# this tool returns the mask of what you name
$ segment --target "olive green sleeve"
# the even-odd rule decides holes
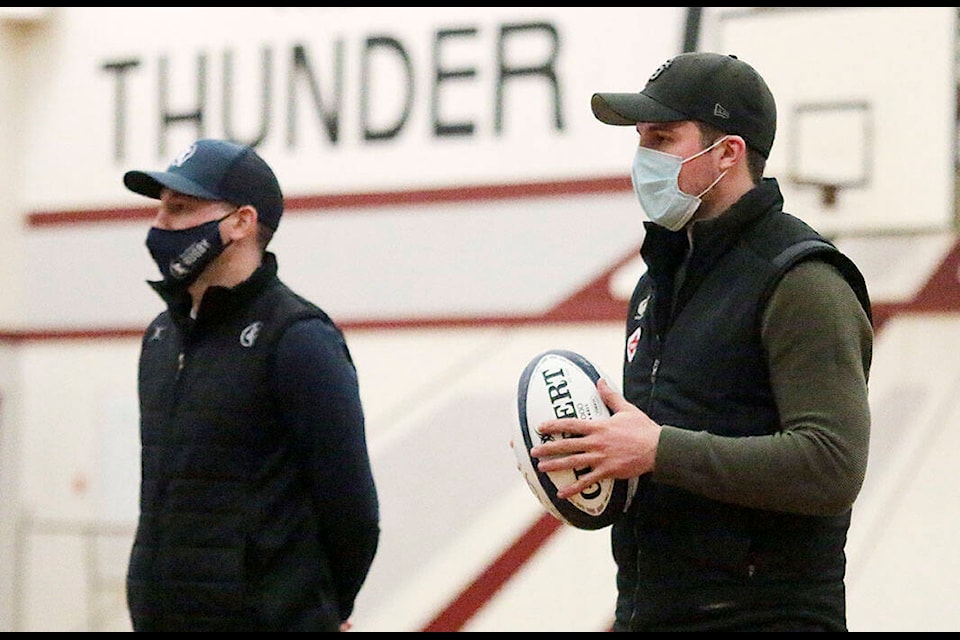
[[[859,492],[866,470],[870,429],[867,383],[872,355],[873,335],[871,325],[850,287],[835,268],[821,261],[808,261],[790,270],[778,285],[763,315],[762,340],[767,353],[772,387],[781,417],[781,430],[773,435],[734,438],[664,426],[659,442],[653,479],[715,499],[751,507],[813,515],[833,515],[849,509]]]

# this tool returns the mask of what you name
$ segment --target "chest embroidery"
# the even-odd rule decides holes
[[[241,331],[239,339],[241,346],[249,348],[254,345],[262,327],[262,321],[256,321],[247,326]]]

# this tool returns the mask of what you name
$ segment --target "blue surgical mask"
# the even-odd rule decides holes
[[[708,152],[727,137],[725,135],[708,147],[686,159],[670,154],[639,146],[635,154],[631,175],[634,192],[646,214],[651,221],[672,231],[678,231],[686,225],[701,204],[701,198],[722,179],[726,172],[722,172],[713,183],[697,196],[685,193],[680,190],[678,182],[679,173],[683,164]]]
[[[169,284],[186,287],[193,283],[208,264],[221,254],[227,245],[223,242],[218,224],[237,211],[235,210],[220,218],[189,228],[178,230],[170,230],[153,227],[149,230],[146,241],[147,247],[162,274],[165,281]]]

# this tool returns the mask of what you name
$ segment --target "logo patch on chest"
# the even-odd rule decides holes
[[[153,332],[149,339],[150,342],[157,342],[163,339],[166,326],[162,325],[158,325],[153,328]]]
[[[628,362],[632,362],[632,361],[636,354],[638,346],[642,333],[642,326],[638,326],[628,339],[626,343],[626,355]]]
[[[256,321],[247,326],[241,331],[239,339],[241,346],[249,348],[253,346],[257,338],[262,327],[262,321]]]

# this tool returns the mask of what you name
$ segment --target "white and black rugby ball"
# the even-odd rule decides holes
[[[563,522],[579,529],[595,530],[609,526],[628,508],[635,492],[637,480],[606,479],[567,499],[557,498],[558,489],[567,486],[591,469],[584,469],[544,472],[537,470],[537,459],[530,456],[530,449],[551,436],[542,436],[536,429],[545,421],[561,418],[576,418],[590,420],[609,417],[610,413],[595,386],[602,376],[615,389],[615,384],[586,358],[572,351],[555,349],[544,352],[532,359],[523,371],[519,381],[517,399],[519,422],[519,437],[515,437],[513,448],[521,472],[531,490],[548,512]]]

